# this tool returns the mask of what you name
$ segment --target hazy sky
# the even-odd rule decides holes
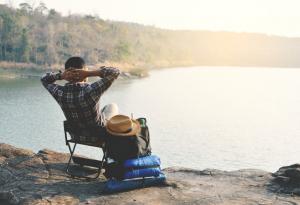
[[[54,8],[64,14],[73,13],[98,14],[101,18],[115,20],[134,22],[150,25],[154,25],[158,27],[174,29],[190,29],[215,30],[256,32],[289,36],[300,36],[300,0],[74,0],[70,1],[64,0],[42,0],[50,8]],[[39,0],[0,0],[0,3],[12,2],[16,6],[21,2],[39,2]]]

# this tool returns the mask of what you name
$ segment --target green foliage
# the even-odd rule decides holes
[[[113,60],[118,61],[116,62],[121,61],[125,61],[130,55],[131,54],[130,47],[129,43],[122,41],[121,41],[117,43],[114,49],[113,56]]]
[[[0,61],[25,62],[44,66],[61,65],[71,56],[82,56],[88,64],[102,63],[107,61],[131,65],[140,68],[201,65],[278,66],[300,66],[300,60],[298,56],[300,51],[300,40],[296,38],[286,38],[256,34],[198,31],[177,31],[167,30],[131,23],[105,21],[97,16],[89,15],[75,15],[63,16],[53,9],[48,9],[46,5],[41,2],[35,9],[27,3],[21,3],[18,9],[13,9],[0,4]]]
[[[5,9],[4,10],[0,10],[0,20],[1,24],[0,31],[0,40],[1,38],[0,45],[0,59],[3,60],[15,60],[16,56],[17,49],[16,45],[18,44],[17,40],[19,37],[18,30],[19,32],[19,27],[17,23],[17,20],[14,14],[15,13],[10,13],[9,10]]]
[[[25,15],[29,15],[33,13],[33,9],[32,6],[31,6],[27,3],[20,3],[19,5],[20,9],[19,10],[21,14]]]
[[[78,15],[71,15],[64,17],[59,13],[53,9],[48,9],[46,5],[41,2],[35,9],[29,3],[21,3],[18,9],[9,8],[4,5],[0,5],[0,47],[0,60],[4,61],[27,62],[42,65],[47,65],[62,64],[71,56],[75,55],[84,57],[88,64],[93,64],[102,63],[107,61],[135,65],[139,67],[145,67],[161,65],[161,61],[167,65],[181,59],[175,59],[171,50],[177,50],[177,45],[170,41],[167,39],[172,38],[173,34],[168,31],[148,26],[144,26],[132,23],[128,23],[105,21],[97,16],[89,15],[82,16]]]
[[[40,2],[38,6],[34,9],[35,12],[42,15],[46,13],[44,12],[47,12],[48,8],[47,8],[45,3],[41,2]]]
[[[18,56],[19,58],[18,57],[19,62],[29,62],[29,58],[30,58],[29,54],[30,50],[27,31],[28,30],[24,29],[23,28],[20,41],[19,45],[20,44]]]

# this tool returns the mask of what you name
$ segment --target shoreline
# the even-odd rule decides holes
[[[63,65],[55,65],[51,67],[48,66],[38,65],[30,63],[23,63],[3,62],[4,61],[0,62],[0,78],[8,79],[25,78],[30,78],[41,77],[41,75],[47,72],[56,72],[60,70],[63,70]],[[125,64],[119,63],[114,63],[106,62],[108,63],[93,65],[88,65],[86,66],[92,70],[105,65],[106,66],[111,66],[119,68],[121,68],[121,77],[124,78],[140,78],[147,77],[149,74],[149,68],[145,68],[143,69],[140,67],[136,67],[123,63]]]
[[[152,64],[149,64],[141,62],[132,63],[112,62],[108,62],[100,63],[92,65],[87,65],[88,68],[93,70],[102,66],[110,66],[120,68],[123,78],[141,78],[148,77],[151,70],[159,70],[173,68],[186,67],[207,66],[205,65],[200,65],[189,62],[176,62],[160,61]],[[15,78],[23,78],[40,77],[43,73],[48,72],[56,72],[63,69],[65,65],[57,65],[49,66],[39,65],[31,63],[22,63],[12,62],[0,61],[0,78],[14,79]]]
[[[30,78],[36,79],[40,79],[42,75],[46,73],[46,72],[56,72],[52,70],[50,71],[49,70],[42,72],[32,72],[25,70],[16,72],[4,70],[0,68],[0,79],[8,80],[25,79],[32,79]],[[147,73],[134,73],[134,74],[126,72],[121,71],[119,78],[122,79],[138,79],[147,77],[150,75]]]
[[[157,62],[152,65],[140,63],[133,64],[125,63],[107,62],[99,64],[91,65],[87,65],[88,68],[92,69],[92,70],[102,66],[109,66],[116,67],[121,69],[121,78],[132,79],[148,77],[151,70],[163,70],[173,68],[188,67],[186,68],[201,67],[222,67],[227,68],[225,67],[255,68],[263,68],[268,69],[266,68],[289,69],[296,69],[300,68],[299,67],[266,66],[244,65],[207,65],[195,64],[188,62],[179,62],[175,63],[165,62]],[[40,78],[43,73],[48,72],[56,72],[63,69],[63,65],[53,65],[52,67],[40,65],[29,63],[20,63],[8,62],[0,61],[0,79],[6,79],[29,78]]]

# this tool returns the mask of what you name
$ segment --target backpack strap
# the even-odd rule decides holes
[[[141,127],[141,132],[140,136],[146,143],[146,147],[149,148],[150,142],[150,136],[149,129],[147,125],[147,121],[146,118],[139,118],[136,120],[140,123]]]

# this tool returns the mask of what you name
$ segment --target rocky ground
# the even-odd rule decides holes
[[[225,171],[207,169],[202,171],[176,167],[167,168],[164,171],[167,176],[167,182],[163,186],[147,188],[109,195],[103,194],[103,190],[105,183],[105,179],[100,177],[99,179],[90,181],[86,180],[69,178],[65,171],[68,154],[59,153],[49,150],[43,150],[36,154],[29,150],[20,149],[6,144],[0,144],[0,204],[24,204],[29,205],[39,204],[43,205],[54,204],[108,204],[112,205],[117,204],[151,204],[155,205],[160,204],[228,204],[232,205],[237,204],[259,204],[263,205],[270,204],[286,205],[291,204],[300,204],[300,165],[295,165],[281,168],[275,174],[259,170],[241,170],[229,172]]]

